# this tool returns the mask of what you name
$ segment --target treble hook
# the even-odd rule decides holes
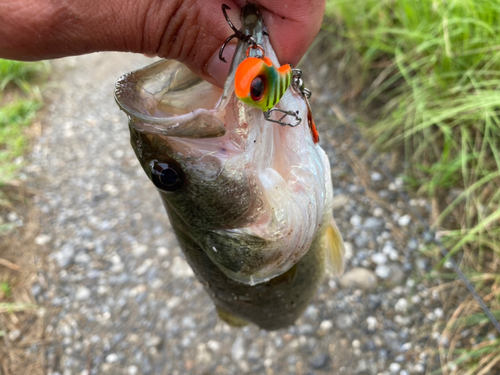
[[[263,112],[266,120],[272,122],[277,123],[282,126],[289,126],[293,127],[298,126],[301,122],[302,119],[299,116],[299,111],[290,111],[292,110],[287,111],[277,108],[273,108],[271,109]],[[295,117],[296,123],[294,124],[288,123],[283,121],[283,119],[287,116]],[[283,114],[278,120],[271,119],[271,116],[273,112],[279,112]]]
[[[222,4],[222,11],[227,22],[231,28],[234,32],[234,34],[228,37],[223,44],[220,49],[219,54],[219,59],[224,62],[227,62],[223,55],[223,51],[226,46],[233,38],[237,38],[242,41],[249,44],[253,48],[257,48],[258,45],[254,38],[250,35],[245,34],[235,28],[229,17],[226,12],[226,9],[230,10],[231,9],[227,4]]]

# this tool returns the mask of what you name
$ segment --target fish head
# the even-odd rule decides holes
[[[299,127],[283,127],[265,120],[262,110],[247,105],[237,98],[234,91],[235,70],[246,57],[247,46],[239,42],[224,89],[218,88],[194,75],[187,67],[176,61],[163,60],[143,69],[125,75],[118,81],[115,92],[116,101],[128,115],[132,146],[142,167],[158,190],[176,233],[190,237],[225,275],[239,282],[252,285],[267,281],[286,272],[298,262],[317,238],[327,233],[332,221],[332,189],[329,163],[325,153],[314,141],[306,120]],[[302,119],[306,119],[308,108],[304,98],[289,88],[276,107],[297,111]],[[260,41],[268,57],[277,65],[277,59],[268,40],[264,41],[260,30]],[[336,239],[340,256],[335,259],[340,270],[342,261],[342,241],[340,235]]]

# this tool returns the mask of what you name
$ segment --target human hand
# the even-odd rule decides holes
[[[224,40],[233,33],[224,19],[221,9],[223,2],[230,7],[229,16],[238,28],[240,8],[248,2],[244,0],[110,0],[3,0],[0,4],[0,57],[21,60],[36,60],[83,54],[100,51],[121,51],[141,53],[179,60],[191,68],[196,73],[212,83],[222,86],[230,66],[219,60],[218,51]],[[297,64],[319,31],[324,11],[325,0],[254,0],[261,9],[271,42],[281,63]],[[232,49],[229,45],[223,55],[229,60]]]

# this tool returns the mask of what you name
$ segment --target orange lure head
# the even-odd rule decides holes
[[[291,83],[292,73],[291,66],[287,64],[277,69],[268,57],[264,56],[263,58],[249,57],[242,61],[235,72],[235,93],[237,97],[245,103],[253,107],[266,111],[275,106],[279,101]]]

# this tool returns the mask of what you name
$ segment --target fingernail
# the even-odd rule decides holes
[[[230,66],[233,56],[235,52],[236,44],[228,44],[222,53],[227,62],[224,62],[219,59],[219,51],[216,52],[211,58],[208,63],[206,72],[223,88],[224,83],[227,78]]]

